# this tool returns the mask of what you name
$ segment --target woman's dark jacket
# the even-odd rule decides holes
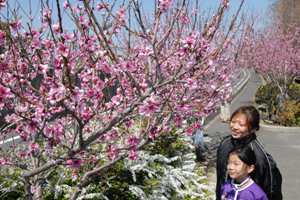
[[[218,148],[217,155],[217,164],[216,168],[217,172],[216,197],[217,200],[221,200],[221,196],[220,192],[222,184],[230,178],[227,175],[227,161],[229,154],[234,148],[241,147],[248,145],[252,148],[256,156],[255,172],[251,176],[256,183],[264,190],[267,195],[269,200],[282,200],[281,183],[282,185],[282,177],[280,172],[276,165],[276,164],[271,155],[266,152],[262,145],[257,139],[255,134],[252,134],[241,139],[235,139],[230,136],[225,137],[221,142]]]

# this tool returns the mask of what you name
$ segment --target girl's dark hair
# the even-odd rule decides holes
[[[254,152],[251,148],[251,147],[247,145],[248,146],[240,147],[236,148],[231,151],[230,154],[236,154],[242,162],[243,161],[245,164],[250,165],[255,165],[256,161],[256,157]]]
[[[238,109],[233,112],[230,118],[230,122],[232,119],[232,118],[238,114],[244,114],[246,116],[247,120],[247,124],[248,128],[250,131],[254,130],[258,131],[260,127],[259,125],[260,119],[259,113],[257,109],[253,106],[249,105],[251,106],[242,106],[238,108]]]

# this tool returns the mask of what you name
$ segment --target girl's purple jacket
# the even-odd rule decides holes
[[[235,184],[231,181],[232,182],[225,182],[221,189],[221,195],[222,193],[221,199],[224,200],[268,200],[268,199],[264,191],[249,177],[244,181],[240,184]]]

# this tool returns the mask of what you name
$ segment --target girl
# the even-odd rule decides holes
[[[224,200],[268,200],[267,196],[261,188],[254,182],[250,176],[255,170],[255,164],[256,160],[255,155],[251,148],[247,146],[233,150],[229,155],[227,169],[229,177],[229,181],[224,183],[221,189],[221,199]]]

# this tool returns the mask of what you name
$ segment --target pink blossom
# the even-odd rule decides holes
[[[156,127],[154,127],[150,130],[149,135],[148,137],[153,140],[157,138],[159,134],[159,132],[162,130]]]
[[[196,122],[194,123],[189,127],[186,129],[186,133],[188,136],[192,136],[194,132],[196,129],[200,129],[202,127],[200,123],[201,122]]]
[[[0,166],[3,165],[8,165],[12,163],[6,158],[0,158]]]
[[[186,103],[182,103],[177,105],[176,104],[176,109],[178,109],[178,111],[185,113],[191,111],[191,107],[192,108],[190,104]]]
[[[174,117],[174,120],[176,127],[181,127],[182,125],[182,121],[183,121],[181,117],[177,115]]]
[[[20,113],[25,112],[29,111],[28,110],[28,104],[18,104],[20,105],[16,105],[15,110]]]
[[[107,155],[110,160],[113,160],[117,158],[119,154],[119,150],[114,146],[113,145],[109,145],[106,151]]]
[[[52,10],[48,8],[47,8],[43,10],[43,17],[46,19],[50,19],[51,18]]]
[[[87,21],[83,15],[82,15],[80,16],[79,17],[79,21],[82,27],[85,29],[89,27],[89,24],[88,19]]]
[[[159,0],[159,9],[162,11],[167,11],[171,5],[172,4],[172,0]]]
[[[193,126],[191,127],[190,127],[186,129],[186,133],[188,136],[192,136],[194,132],[194,130],[195,130]]]
[[[119,25],[123,25],[125,22],[125,11],[126,11],[124,7],[123,7],[119,8],[119,9],[116,14],[116,17],[118,21]]]
[[[139,57],[146,57],[151,55],[152,53],[153,55],[153,50],[149,47],[144,47],[142,48],[137,48],[136,50],[137,52]]]
[[[183,46],[186,48],[195,48],[196,40],[196,35],[194,34],[191,35],[185,38],[185,40],[183,40]]]
[[[61,24],[57,23],[52,26],[54,31],[54,32],[59,33],[60,31],[60,25]]]
[[[111,67],[108,63],[104,62],[105,63],[101,63],[97,64],[97,68],[101,70],[105,73],[107,74],[111,74],[112,70],[111,71]]]
[[[63,35],[63,39],[64,37],[65,41],[69,41],[74,39],[75,37],[75,35],[73,34],[68,33],[64,33]]]
[[[40,148],[38,143],[31,143],[29,147],[30,153],[35,154],[39,152],[39,148]]]
[[[69,53],[69,50],[67,46],[61,42],[59,42],[58,45],[58,49],[57,49],[59,54],[60,54],[65,57],[67,57]]]
[[[81,166],[82,162],[82,160],[80,159],[70,159],[66,161],[66,165],[67,165],[73,168],[79,168]]]
[[[131,137],[130,135],[127,141],[128,145],[131,147],[136,147],[138,145],[139,141],[139,139],[135,136],[131,135]]]
[[[190,23],[190,19],[187,14],[182,14],[179,19],[179,21],[183,24],[189,24]]]
[[[133,72],[137,70],[137,67],[135,63],[128,61],[126,61],[121,64],[121,68],[125,71]]]
[[[52,48],[54,43],[52,43],[54,42],[48,39],[46,39],[42,41],[42,44],[46,47],[44,48],[51,49]]]
[[[34,37],[31,43],[33,49],[39,49],[41,44],[40,38],[36,37]]]
[[[110,142],[113,141],[118,138],[119,135],[117,130],[114,129],[109,132],[105,134],[103,139],[106,141]]]
[[[2,61],[1,63],[0,61],[0,72],[4,72],[8,67],[8,63],[6,61]],[[0,45],[1,45],[1,44],[0,43]]]
[[[137,150],[136,149],[132,149],[129,151],[128,158],[131,160],[136,160],[138,157]]]
[[[198,87],[198,83],[193,79],[189,78],[186,80],[187,84],[186,82],[186,87],[190,89],[191,90],[199,88]]]
[[[223,0],[223,4],[226,9],[229,5],[229,0]]]
[[[27,131],[23,124],[20,124],[16,129],[16,131],[20,137],[23,141],[27,141],[30,135]]]
[[[19,116],[18,116],[15,114],[10,114],[12,115],[7,115],[5,116],[5,120],[7,123],[11,123],[15,122],[19,120]]]
[[[0,30],[0,45],[3,45],[5,42],[6,37],[6,33],[5,32]]]
[[[96,86],[95,90],[98,91],[103,91],[101,90],[105,88],[105,84],[104,81],[103,81],[97,77],[97,78],[94,82],[95,86]]]
[[[17,20],[11,23],[10,22],[10,26],[11,26],[14,31],[15,29],[15,31],[20,29],[22,25],[21,22],[21,20],[17,19]]]
[[[128,128],[133,127],[131,126],[135,123],[134,122],[133,120],[127,120],[126,119],[125,124],[127,127]]]
[[[149,116],[159,110],[160,106],[160,103],[159,98],[160,97],[152,96],[151,97],[147,99],[145,103],[139,107],[139,111],[141,115]]]
[[[22,159],[26,158],[26,154],[27,155],[25,151],[20,151],[18,154],[19,158]]]
[[[61,141],[62,136],[64,131],[64,128],[62,124],[58,123],[52,125],[44,128],[46,129],[44,130],[45,134],[49,140],[50,144],[49,142],[50,146],[51,146],[59,144]]]
[[[9,96],[10,92],[9,94],[9,89],[4,87],[1,85],[0,86],[0,103],[3,103],[5,99]]]
[[[67,1],[64,1],[63,5],[64,9],[70,8],[68,7],[70,6]]]
[[[42,72],[42,74],[46,75],[46,74],[48,70],[48,65],[46,64],[40,64],[39,66],[39,70],[43,71]]]
[[[208,44],[207,40],[206,40],[203,38],[200,39],[200,44],[198,45],[200,45],[198,49],[197,50],[198,55],[201,56],[206,52],[208,48]]]
[[[66,91],[64,87],[62,86],[58,87],[54,88],[56,87],[51,88],[49,92],[48,91],[48,95],[47,99],[50,103],[50,104],[54,105],[54,104],[62,99],[65,95]]]
[[[115,105],[119,105],[120,104],[122,100],[122,96],[120,95],[116,95],[112,97],[111,102]]]
[[[144,92],[147,90],[148,86],[147,82],[145,80],[141,80],[143,81],[140,81],[140,85],[139,85]]]
[[[6,0],[0,0],[0,9],[6,6]]]
[[[94,97],[96,93],[95,89],[90,89],[92,88],[88,89],[86,93],[89,98],[90,98]]]
[[[104,3],[99,3],[96,5],[96,9],[99,11],[105,8],[108,8],[108,4]]]
[[[91,109],[91,108],[88,107],[84,107],[81,112],[81,116],[83,120],[87,121],[88,120],[92,117],[93,113]]]
[[[32,194],[36,194],[37,193],[39,189],[38,190],[38,186],[32,185],[30,187],[30,191]]]

